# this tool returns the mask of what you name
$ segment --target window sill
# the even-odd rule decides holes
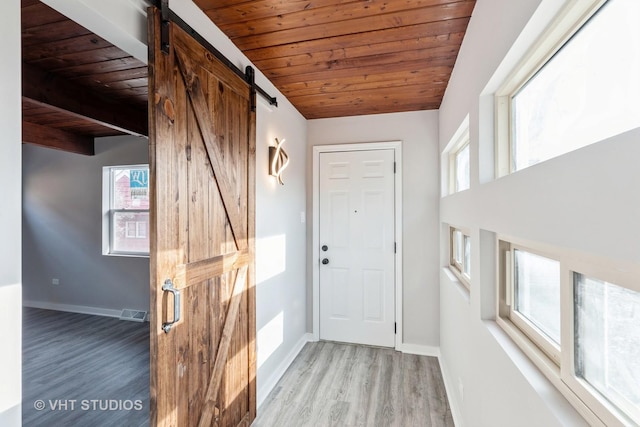
[[[440,199],[445,199],[449,197],[466,193],[470,191],[471,191],[471,187],[463,190],[453,191],[449,191],[445,194],[441,195]]]
[[[150,256],[147,254],[118,254],[106,253],[101,254],[104,256],[115,257],[137,258],[145,258],[149,259]]]
[[[455,287],[460,293],[462,297],[464,297],[467,303],[470,303],[470,287],[466,286],[458,277],[451,267],[447,266],[442,269],[443,274],[445,274],[448,279]]]
[[[522,332],[512,323],[507,319],[498,317],[496,321],[488,320],[484,321],[485,325],[496,341],[530,385],[534,388],[538,395],[553,412],[563,425],[575,425],[579,419],[586,425],[605,427],[605,425],[565,383],[561,378],[560,368]]]

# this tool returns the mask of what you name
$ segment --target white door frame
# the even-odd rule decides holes
[[[395,221],[395,240],[396,244],[395,265],[395,321],[397,326],[395,338],[395,349],[398,350],[402,347],[403,326],[402,322],[403,294],[402,265],[402,141],[390,141],[386,142],[356,143],[333,145],[323,145],[313,146],[312,163],[312,192],[313,196],[312,207],[313,222],[312,227],[312,274],[313,296],[313,316],[312,333],[315,341],[320,340],[319,329],[320,322],[319,291],[320,275],[319,262],[320,258],[319,247],[320,238],[319,231],[319,224],[320,206],[319,199],[320,185],[319,168],[320,154],[330,152],[377,150],[390,149],[394,150],[394,156],[396,164],[396,171],[394,175],[395,197],[395,207],[394,211]]]

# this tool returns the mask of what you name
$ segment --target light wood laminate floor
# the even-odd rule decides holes
[[[126,321],[106,317],[28,308],[23,309],[23,425],[30,427],[70,426],[77,427],[139,427],[149,425],[149,324]],[[140,401],[141,410],[126,408]]]
[[[403,427],[454,426],[437,358],[405,354],[389,349],[325,342],[313,342],[306,345],[259,409],[253,427],[336,426],[344,427],[359,426],[375,427],[394,426]]]

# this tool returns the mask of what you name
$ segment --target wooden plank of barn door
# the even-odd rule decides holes
[[[187,129],[187,140],[189,156],[188,167],[188,201],[189,211],[188,220],[189,230],[195,231],[189,233],[188,256],[189,264],[209,259],[218,254],[212,252],[207,236],[207,232],[211,225],[213,213],[209,209],[209,186],[212,176],[207,155],[197,121],[192,109],[188,106]],[[213,280],[211,275],[207,277],[200,277],[194,286],[187,289],[188,297],[186,303],[190,321],[197,325],[192,331],[189,337],[188,358],[190,372],[188,388],[188,398],[190,425],[194,423],[192,414],[199,414],[202,409],[202,403],[209,373],[211,360],[209,341],[211,340],[211,331],[209,327],[209,312],[208,307],[211,303],[211,285]],[[195,72],[202,78],[206,78],[206,71],[199,67]],[[190,105],[189,100],[185,99],[186,105]]]
[[[235,339],[231,344],[225,372],[224,397],[227,401],[226,405],[227,411],[223,416],[223,422],[241,417],[249,411],[248,386],[249,367],[248,362],[248,326],[247,311],[248,303],[247,293],[242,294],[241,306],[234,330]],[[248,104],[239,99],[240,95],[231,92],[228,97],[229,108],[228,109],[227,120],[229,131],[229,143],[224,147],[228,150],[225,155],[229,161],[225,162],[232,170],[228,172],[235,177],[236,191],[239,196],[239,207],[240,211],[246,212],[248,195],[247,188],[248,181],[242,178],[247,176],[248,145],[239,143],[246,138],[247,126],[247,120],[249,116]],[[242,218],[242,226],[246,227],[247,216]]]
[[[247,340],[248,350],[248,370],[249,426],[256,417],[257,401],[257,385],[256,381],[257,361],[256,320],[256,293],[255,287],[256,283],[255,270],[255,229],[256,177],[255,173],[256,155],[256,115],[255,107],[253,111],[248,111],[249,115],[246,132],[248,141],[246,182],[247,188],[247,203],[246,207],[247,217],[247,246],[251,262],[249,262],[247,289],[247,310],[248,316],[247,320],[248,334]],[[248,104],[256,106],[255,92],[250,100]]]
[[[214,289],[216,293],[212,302],[210,323],[215,335],[210,344],[212,355],[217,355],[218,348],[222,334],[223,327],[227,312],[228,304],[231,292],[228,288],[229,279],[235,277],[237,268],[224,270],[215,280],[215,285]],[[216,76],[209,74],[206,79],[208,91],[208,104],[215,106],[209,110],[213,117],[214,127],[213,131],[219,144],[225,140],[226,132],[223,121],[219,120],[220,116],[224,117],[226,113],[224,102],[224,85]],[[224,254],[238,254],[234,261],[234,266],[240,256],[233,238],[228,220],[225,215],[217,215],[214,219],[216,224],[210,231],[210,238],[217,251]],[[224,204],[216,182],[211,180],[209,190],[212,204],[210,208],[217,212],[224,212]],[[221,411],[224,407],[218,398],[214,407],[212,426],[219,426]],[[206,392],[209,380],[213,371],[215,360],[211,360],[209,374],[206,379],[207,384],[202,391]]]
[[[226,118],[228,111],[226,102],[228,90],[226,90],[224,85],[216,76],[210,75],[206,84],[209,88],[209,103],[215,104],[217,108],[211,112],[215,124],[214,133],[222,152],[222,147],[228,143],[228,130],[226,124]],[[211,344],[215,345],[213,354],[217,354],[228,309],[231,298],[234,281],[237,275],[237,271],[227,271],[219,277],[218,299],[218,305],[217,330],[219,331],[216,341]],[[228,252],[236,250],[237,246],[234,241],[231,225],[227,218],[220,217],[223,221],[220,225],[220,235],[223,239],[220,242],[221,251]],[[222,393],[218,393],[214,410],[214,422],[212,425],[218,426],[223,425],[221,417],[223,413],[220,408],[226,408]],[[224,203],[217,187],[212,189],[217,195],[220,208],[224,210]],[[212,363],[209,379],[213,374],[214,363]],[[225,379],[223,375],[222,382],[224,384]]]
[[[160,18],[157,11],[149,14],[148,36],[149,44],[149,65],[148,69],[149,95],[150,228],[150,421],[150,425],[177,425],[177,413],[173,407],[177,394],[174,385],[177,370],[173,354],[175,334],[170,336],[163,336],[162,323],[167,317],[167,297],[161,288],[166,275],[171,274],[178,261],[176,254],[169,249],[178,247],[177,225],[178,207],[174,200],[166,195],[177,191],[172,167],[175,155],[173,125],[175,119],[173,70],[170,58],[164,57],[160,50]]]
[[[174,192],[175,202],[178,206],[177,229],[178,238],[175,250],[177,260],[185,264],[189,262],[190,227],[189,220],[189,172],[191,160],[190,147],[190,142],[188,138],[188,100],[185,93],[184,84],[180,79],[175,79],[175,62],[174,55],[171,51],[168,58],[171,62],[174,81],[175,118],[173,125],[174,140],[173,145],[174,154],[173,158],[177,192]],[[176,366],[175,383],[176,394],[175,398],[177,425],[185,425],[189,419],[189,409],[188,382],[190,373],[188,352],[190,335],[188,330],[191,319],[187,320],[183,317],[189,311],[189,303],[192,293],[190,289],[182,289],[182,307],[183,319],[181,325],[166,335],[173,335],[173,362]],[[166,319],[172,318],[172,313],[168,312]],[[174,279],[174,286],[178,287],[179,283]],[[171,307],[168,303],[164,307]]]

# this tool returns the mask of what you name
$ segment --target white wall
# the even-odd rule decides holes
[[[0,236],[2,240],[0,248],[0,340],[2,347],[0,354],[0,426],[17,427],[21,425],[21,260],[21,244],[20,223],[21,199],[20,195],[21,177],[20,171],[21,157],[21,128],[17,124],[21,121],[20,50],[20,1],[11,1],[0,4],[0,28],[2,28],[3,58],[0,64],[0,126],[0,179],[2,185],[0,192]]]
[[[640,210],[640,201],[628,192],[640,182],[640,172],[636,165],[640,150],[638,129],[520,171],[497,180],[493,180],[493,107],[491,95],[509,70],[564,2],[556,0],[490,1],[478,0],[440,111],[440,149],[444,148],[465,116],[469,114],[471,146],[471,189],[443,198],[440,203],[441,233],[440,267],[448,265],[448,224],[470,228],[472,240],[472,277],[470,294],[458,284],[446,268],[441,270],[441,359],[450,399],[457,424],[469,426],[540,426],[583,425],[587,424],[542,374],[531,363],[495,323],[495,235],[512,236],[543,244],[636,263],[640,262],[637,221]]]
[[[95,156],[86,156],[30,145],[23,145],[23,265],[23,305],[118,315],[123,308],[149,310],[149,259],[138,257],[102,256],[102,166],[148,164],[148,139],[128,136],[95,139]],[[52,285],[52,278],[59,279],[60,285]]]
[[[432,353],[439,345],[439,308],[438,267],[437,262],[439,258],[438,239],[439,234],[438,217],[439,190],[438,159],[438,111],[423,111],[417,112],[386,114],[328,119],[309,120],[308,125],[308,139],[309,147],[317,145],[402,140],[403,194],[403,312],[404,344],[412,345],[414,350]],[[308,155],[307,166],[308,211],[310,212],[311,194],[311,159]],[[311,237],[307,249],[311,254]],[[308,231],[310,235],[311,215]]]
[[[297,112],[268,108],[265,102],[259,102],[257,119],[256,186],[256,253],[258,368],[258,403],[261,403],[284,370],[285,366],[306,341],[306,251],[305,226],[302,217],[306,220],[305,201],[306,122],[300,119]],[[276,137],[280,140],[287,139],[283,146],[290,158],[290,163],[283,175],[284,185],[277,184],[275,177],[268,176],[268,144],[273,144]]]

